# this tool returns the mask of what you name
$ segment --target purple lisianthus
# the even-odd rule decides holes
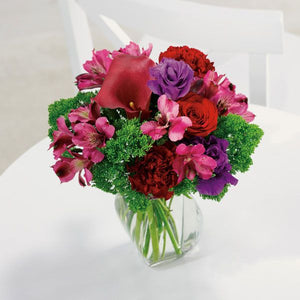
[[[177,61],[173,59],[163,58],[161,63],[150,69],[150,75],[156,79],[148,81],[148,86],[152,91],[154,93],[160,96],[164,94],[170,99],[176,100],[186,95],[189,91],[193,80],[194,73],[189,65],[182,61]]]
[[[213,158],[217,162],[217,166],[214,170],[215,176],[207,180],[199,179],[197,187],[196,187],[200,194],[210,195],[215,196],[221,193],[225,185],[228,184],[236,185],[238,181],[235,177],[230,174],[231,166],[229,162],[226,150],[229,144],[227,140],[220,139],[212,135],[206,140],[204,138],[198,137],[192,140],[192,144],[203,144],[206,150],[205,154]]]

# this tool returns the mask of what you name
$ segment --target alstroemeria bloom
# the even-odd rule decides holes
[[[248,111],[248,100],[246,96],[242,94],[236,94],[235,87],[224,75],[218,75],[217,72],[212,71],[208,71],[204,77],[203,81],[200,79],[195,81],[192,85],[192,90],[201,95],[207,98],[216,104],[218,111],[219,115],[227,115],[230,113],[239,115],[244,118],[246,122],[251,122],[255,118],[254,114]]]
[[[75,145],[74,144],[72,140],[73,136],[73,133],[67,128],[64,117],[58,117],[57,122],[58,130],[53,132],[53,142],[50,144],[49,149],[53,147],[54,147],[53,154],[54,152],[54,158],[57,159],[61,156],[61,154],[65,152],[68,149]]]
[[[92,103],[86,106],[82,106],[76,109],[71,110],[71,111],[68,115],[69,120],[73,123],[80,122],[87,123],[85,122],[90,122],[94,123],[96,120],[96,119],[100,117],[100,107],[97,103],[93,101]]]
[[[72,158],[61,157],[52,167],[56,174],[59,178],[61,182],[61,183],[66,182],[67,182],[73,179],[77,172],[79,172],[79,183],[81,186],[90,185],[90,181],[92,180],[92,174],[89,169],[93,164],[91,161],[85,158],[81,155],[74,153],[70,153],[76,157]],[[85,181],[81,174],[84,169],[84,173]]]
[[[73,128],[74,132],[74,136],[72,139],[73,143],[78,146],[83,147],[83,157],[89,159],[95,163],[101,162],[104,158],[104,154],[97,149],[100,148],[105,147],[106,143],[105,144],[106,139],[110,139],[114,135],[115,129],[113,125],[109,125],[108,121],[106,117],[101,117],[96,120],[95,124],[96,128],[92,125],[87,123],[80,123],[76,124]]]
[[[161,95],[158,100],[158,109],[161,113],[156,117],[157,121],[148,121],[141,125],[141,131],[146,134],[152,137],[152,139],[157,140],[167,133],[167,128],[169,128],[168,135],[171,141],[177,141],[182,139],[184,134],[187,127],[192,126],[192,122],[187,116],[178,117],[179,111],[179,104],[172,100],[168,99],[166,95]]]
[[[148,80],[150,79],[149,68],[154,66],[154,62],[145,55],[135,56],[124,54],[120,54],[113,60],[102,87],[97,95],[94,99],[102,108],[108,108],[113,109],[118,108],[122,108],[126,111],[128,118],[139,117],[142,113],[142,118],[148,114],[149,114],[149,110],[151,91],[147,85]]]
[[[88,73],[81,74],[76,77],[76,83],[79,90],[89,89],[98,87],[102,87],[101,86],[109,69],[112,62],[111,54],[108,50],[104,49],[103,50],[97,51],[93,50],[93,55],[92,60],[86,61],[83,65],[83,67]]]
[[[173,163],[173,167],[175,171],[179,177],[178,179],[178,183],[182,181],[185,177],[191,180],[195,178],[196,174],[202,179],[207,180],[211,178],[214,170],[217,166],[217,162],[212,158],[206,155],[204,155],[205,149],[202,144],[194,145],[190,145],[188,146],[182,143],[177,146],[176,151],[177,156]]]
[[[131,41],[130,43],[123,48],[121,48],[117,51],[113,51],[112,53],[112,57],[114,58],[121,53],[129,54],[130,55],[135,56],[139,56],[143,55],[149,57],[151,53],[153,46],[150,42],[147,50],[146,48],[145,51],[143,47],[141,51],[139,45]]]

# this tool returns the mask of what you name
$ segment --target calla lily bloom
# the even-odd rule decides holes
[[[163,137],[167,132],[167,128],[169,128],[168,135],[171,141],[177,141],[182,139],[184,134],[187,127],[192,126],[192,122],[187,116],[178,117],[179,111],[179,104],[172,100],[168,99],[166,95],[161,95],[158,100],[158,109],[161,113],[156,117],[157,121],[148,121],[141,125],[141,131],[146,134],[152,137],[152,139],[157,140]]]
[[[93,165],[91,161],[82,157],[81,155],[72,153],[70,154],[75,155],[75,158],[71,158],[61,157],[60,160],[55,163],[52,167],[56,174],[59,178],[61,182],[61,183],[66,182],[67,182],[73,179],[77,172],[79,172],[79,183],[81,186],[90,185],[90,181],[92,180],[92,174],[89,169],[92,165]],[[83,170],[84,172],[84,179],[81,174]]]
[[[78,146],[83,147],[83,157],[89,159],[95,163],[101,162],[104,158],[104,154],[97,149],[100,148],[105,147],[106,143],[105,144],[106,139],[110,139],[114,134],[115,130],[114,126],[109,125],[108,121],[106,117],[101,117],[97,119],[95,124],[96,128],[92,125],[87,123],[78,123],[73,127],[74,133],[72,140],[73,143]]]
[[[209,156],[204,155],[205,149],[202,144],[188,146],[182,143],[177,146],[176,151],[177,156],[173,163],[173,168],[179,177],[178,179],[178,183],[182,181],[185,177],[191,180],[195,178],[196,174],[202,179],[206,180],[211,178],[214,170],[217,166],[217,162]]]
[[[101,89],[94,99],[101,107],[114,109],[117,108],[122,108],[126,111],[128,118],[139,117],[141,113],[145,116],[149,114],[149,110],[151,91],[147,85],[148,80],[150,79],[149,68],[154,66],[154,62],[145,55],[137,56],[133,56],[125,54],[119,54],[113,61],[107,74]]]
[[[49,149],[53,147],[54,149],[53,154],[54,152],[54,158],[57,159],[61,156],[61,154],[65,152],[66,150],[71,148],[74,144],[72,140],[73,136],[73,133],[67,128],[64,117],[58,117],[57,122],[58,130],[53,132],[53,142],[50,144]]]

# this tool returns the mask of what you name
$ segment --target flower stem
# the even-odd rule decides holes
[[[161,206],[165,211],[170,223],[171,223],[171,226],[175,236],[175,238],[178,244],[179,241],[178,234],[175,221],[171,213],[170,209],[171,203],[170,204],[168,208],[165,203],[160,199],[158,199],[158,200],[161,205]],[[173,199],[172,197],[171,200]]]
[[[154,262],[158,261],[159,257],[159,243],[158,238],[157,225],[154,217],[153,208],[153,204],[151,204],[147,209],[148,216],[149,220],[149,227],[152,244],[152,250],[153,250],[152,254],[152,258]]]
[[[174,236],[172,229],[171,229],[168,221],[164,210],[161,205],[162,205],[159,201],[155,201],[155,204],[158,209],[158,211],[164,223],[166,229],[169,235],[171,241],[173,245],[175,251],[177,255],[181,255],[182,253],[182,252],[178,245],[175,237]]]
[[[143,217],[143,213],[139,211],[138,210],[136,217],[135,233],[134,238],[137,246],[139,247],[140,235],[141,225]]]
[[[148,254],[150,242],[150,231],[148,226],[146,233],[146,237],[144,246],[143,251],[143,256],[146,258]]]

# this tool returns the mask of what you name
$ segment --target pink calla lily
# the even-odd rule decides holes
[[[189,118],[185,116],[181,117],[178,117],[179,111],[179,104],[172,100],[168,99],[166,95],[161,95],[158,100],[158,109],[161,113],[156,117],[157,121],[152,121],[146,122],[141,125],[141,131],[146,134],[152,137],[152,139],[157,140],[161,138],[168,132],[168,135],[171,141],[177,141],[182,139],[184,135],[186,128],[193,125]],[[167,127],[169,129],[167,132]]]

